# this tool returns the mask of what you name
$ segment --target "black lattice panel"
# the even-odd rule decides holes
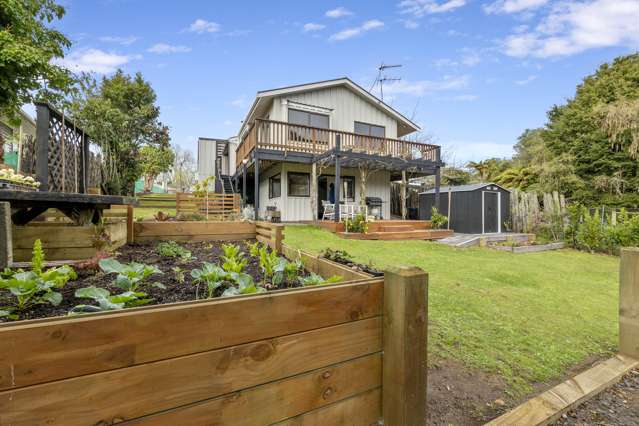
[[[62,121],[55,115],[51,114],[49,126],[49,154],[48,163],[49,175],[48,179],[49,191],[54,192],[62,192],[63,158],[62,146],[61,145],[63,128]]]

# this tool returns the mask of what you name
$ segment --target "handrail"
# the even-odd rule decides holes
[[[236,151],[236,164],[238,168],[243,159],[247,157],[254,148],[260,148],[276,150],[286,152],[298,152],[316,154],[320,154],[336,147],[336,136],[340,135],[341,149],[370,154],[386,156],[411,160],[427,160],[440,163],[440,146],[417,142],[362,135],[351,132],[332,129],[325,129],[273,120],[255,119]]]

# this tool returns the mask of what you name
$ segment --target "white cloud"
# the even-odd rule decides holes
[[[217,23],[209,21],[202,19],[197,19],[189,26],[188,31],[193,32],[200,34],[209,33],[214,33],[220,31],[220,25]]]
[[[321,30],[325,28],[325,25],[314,23],[307,23],[303,25],[303,31],[306,32],[310,32],[317,31]]]
[[[130,45],[139,40],[139,37],[131,36],[122,37],[116,36],[105,36],[99,38],[100,41],[108,43],[115,43],[123,45]]]
[[[519,80],[515,81],[515,84],[520,85],[526,85],[534,81],[538,78],[536,75],[531,75],[526,78],[521,80]]]
[[[550,0],[498,0],[490,4],[484,6],[485,13],[494,14],[506,13],[506,14],[523,12],[537,9],[547,4]]]
[[[448,0],[441,2],[433,0],[403,0],[398,3],[398,6],[401,14],[411,14],[416,17],[421,17],[425,15],[450,12],[467,4],[466,0]]]
[[[190,52],[192,50],[190,47],[181,45],[171,45],[163,43],[158,43],[146,50],[151,53],[161,54],[180,53]]]
[[[411,81],[401,80],[384,85],[384,93],[391,96],[400,94],[416,96],[422,96],[429,93],[441,91],[455,90],[459,90],[468,86],[470,80],[469,76],[466,75],[462,76],[445,76],[442,80],[436,81],[425,80],[409,82]]]
[[[482,60],[480,53],[470,48],[464,48],[460,50],[461,54],[460,58],[456,60],[449,58],[441,58],[434,61],[433,65],[438,68],[453,67],[458,67],[462,65],[468,67],[472,67],[478,65]]]
[[[351,15],[353,15],[353,12],[341,6],[334,9],[330,10],[325,13],[325,16],[331,18],[339,18]]]
[[[91,48],[87,49],[81,49],[73,51],[61,60],[56,61],[56,63],[74,72],[92,72],[100,74],[109,74],[115,71],[120,67],[135,59],[141,59],[140,55],[122,55],[105,52],[98,49]]]
[[[329,40],[334,41],[340,41],[348,39],[362,34],[366,32],[374,29],[378,29],[384,26],[383,22],[375,19],[364,22],[360,27],[347,28],[330,36]]]
[[[639,48],[639,0],[593,0],[583,2],[571,1],[558,4],[552,8],[548,15],[544,17],[535,29],[525,32],[512,34],[502,41],[504,54],[515,57],[523,57],[530,56],[544,58],[573,55],[590,49],[617,46],[623,46],[633,48]]]

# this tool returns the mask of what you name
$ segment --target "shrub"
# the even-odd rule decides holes
[[[579,226],[576,237],[577,244],[580,248],[584,248],[592,252],[597,251],[601,251],[603,248],[604,234],[603,228],[598,210],[597,209],[593,215],[586,209],[584,209],[583,221]]]
[[[433,228],[436,229],[442,229],[447,225],[448,221],[448,217],[439,213],[436,207],[431,208],[431,223]]]
[[[368,229],[368,224],[366,218],[364,214],[359,213],[353,218],[347,218],[344,220],[346,232],[361,233],[367,233]]]

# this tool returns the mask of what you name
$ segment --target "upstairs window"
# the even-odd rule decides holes
[[[354,133],[361,135],[374,137],[385,138],[385,127],[356,121],[354,124]]]
[[[288,108],[288,121],[290,124],[294,124],[307,126],[325,129],[329,129],[329,116],[327,115],[315,113]]]

